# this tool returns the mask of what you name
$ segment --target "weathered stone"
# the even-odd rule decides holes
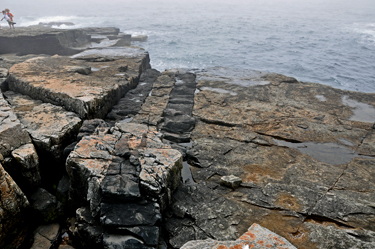
[[[80,140],[85,136],[89,136],[89,135],[93,134],[97,127],[109,127],[109,126],[104,120],[100,119],[92,119],[88,120],[85,120],[79,130],[79,135],[78,133],[77,139]]]
[[[68,199],[69,195],[70,180],[68,176],[69,175],[64,175],[59,182],[57,186],[56,192],[56,196],[58,199],[63,205],[67,204]]]
[[[76,210],[76,220],[78,224],[76,229],[77,233],[77,242],[84,248],[98,248],[98,249],[103,247],[102,243],[103,241],[103,234],[104,230],[102,228],[91,215],[90,207],[83,207]]]
[[[143,226],[141,225],[149,226],[153,226],[157,223],[161,221],[161,215],[159,205],[154,203],[145,203],[147,204],[139,203],[127,203],[119,204],[101,203],[101,224],[106,227],[120,227]],[[128,210],[125,213],[124,210]]]
[[[15,114],[12,110],[8,103],[4,99],[2,94],[0,94],[0,121],[1,119],[0,126],[0,153],[4,158],[10,155],[13,150],[18,148],[23,145],[31,143],[31,140],[28,134],[22,127],[20,122]]]
[[[242,182],[241,178],[237,177],[233,175],[229,175],[231,176],[225,176],[221,177],[220,182],[220,184],[227,186],[233,189],[237,189],[240,185]]]
[[[23,177],[28,183],[27,185],[31,187],[36,187],[40,185],[41,183],[41,179],[39,167],[39,160],[38,155],[33,144],[26,144],[12,151],[12,155],[20,166],[19,171]]]
[[[262,249],[264,248],[293,249],[297,248],[291,244],[285,239],[272,232],[265,228],[264,228],[257,224],[253,224],[246,233],[243,234],[240,238],[235,241],[215,241],[211,239],[196,241],[192,241],[188,243],[181,247],[181,249],[215,249],[219,248],[222,249],[237,248],[241,249],[246,248]]]
[[[321,221],[352,228],[374,231],[373,188],[374,179],[371,174],[374,162],[372,157],[373,123],[375,119],[375,103],[373,94],[348,92],[312,83],[302,83],[290,77],[253,71],[214,68],[197,73],[197,89],[194,99],[193,115],[197,121],[191,135],[193,146],[185,152],[191,168],[193,177],[198,183],[182,194],[186,200],[179,196],[183,188],[179,187],[171,207],[171,217],[166,220],[165,226],[169,234],[169,243],[176,248],[189,240],[211,238],[222,240],[222,235],[217,232],[220,223],[224,230],[227,226],[219,221],[220,210],[213,209],[212,219],[200,223],[198,217],[207,215],[208,205],[213,205],[219,197],[231,202],[230,206],[234,208],[233,216],[238,218],[238,222],[227,234],[240,234],[245,232],[245,223],[257,223],[283,236],[298,248],[325,248],[326,243],[323,233],[316,233],[313,242],[309,236],[310,231],[305,225],[307,221]],[[233,175],[243,180],[239,188],[234,190],[220,186],[221,176]],[[362,114],[360,107],[366,108],[367,116]],[[339,243],[335,243],[333,248],[340,248]],[[210,191],[215,198],[208,198]],[[193,206],[202,207],[194,211]],[[203,195],[207,198],[195,198]],[[202,230],[206,233],[195,233]]]
[[[60,217],[62,214],[62,208],[61,203],[57,201],[56,197],[51,194],[44,189],[40,188],[38,188],[31,196],[30,198],[31,204],[36,213],[42,217],[45,222],[48,222],[53,221]]]
[[[9,175],[0,164],[0,225],[0,248],[17,248],[22,242],[26,235],[28,227],[26,220],[27,211],[29,207],[29,203],[26,197],[21,190]]]
[[[59,241],[60,228],[59,224],[55,223],[51,224],[39,226],[35,232],[33,246],[32,244],[31,249],[49,249],[53,248],[57,246]]]
[[[118,55],[106,57],[110,60],[105,60],[101,62],[92,60],[107,56],[79,54],[75,55],[74,59],[66,57],[54,56],[49,58],[43,57],[37,57],[15,65],[10,69],[9,88],[13,91],[28,95],[32,98],[41,100],[55,105],[62,106],[67,110],[75,112],[82,118],[87,118],[104,117],[107,113],[127,91],[135,87],[138,82],[139,76],[143,71],[150,67],[149,62],[149,55],[145,52],[131,48],[128,57],[125,52],[123,56]],[[90,67],[92,72],[88,75],[83,75],[71,70],[71,68],[86,68]],[[118,71],[119,65],[124,65],[128,66],[128,70],[126,74]],[[30,71],[34,72],[38,72],[37,75],[29,74]],[[95,53],[94,49],[89,51]],[[100,50],[96,51],[100,55]]]
[[[152,89],[153,84],[160,75],[160,72],[154,69],[149,69],[141,74],[140,81],[136,88],[131,90],[112,108],[111,112],[106,116],[107,122],[111,122],[113,124],[117,122],[130,122],[133,118],[140,110],[146,99],[149,95]]]
[[[160,228],[156,226],[139,226],[135,227],[120,227],[115,230],[120,234],[127,234],[136,235],[145,245],[152,246],[156,247],[159,243]]]
[[[4,30],[0,36],[0,54],[17,53],[20,55],[29,54],[47,54],[52,55],[56,54],[65,55],[71,55],[82,51],[81,47],[87,46],[91,37],[81,30],[77,30],[71,29],[67,30],[47,28],[42,26],[34,26],[30,27],[19,27],[15,33],[11,30]]]
[[[33,100],[28,96],[19,94],[11,91],[4,93],[10,103],[14,111],[22,124],[32,137],[34,143],[39,151],[47,153],[57,159],[61,158],[63,150],[76,136],[82,120],[74,113],[66,111],[61,107],[35,100]]]

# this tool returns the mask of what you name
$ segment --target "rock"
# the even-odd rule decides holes
[[[93,134],[97,127],[109,127],[109,126],[104,120],[100,119],[92,119],[88,120],[85,120],[79,130],[79,133],[77,137],[77,140],[81,140],[84,136],[89,136],[92,134]]]
[[[121,56],[117,55],[113,56],[100,56],[101,50],[89,50],[90,52],[100,54],[98,55],[91,55],[79,54],[74,56],[74,59],[66,57],[54,56],[49,58],[43,57],[35,58],[12,66],[10,70],[9,87],[12,91],[18,92],[29,96],[34,99],[53,104],[59,106],[63,106],[66,110],[75,112],[82,118],[100,118],[105,117],[107,113],[125,93],[136,86],[138,82],[139,76],[143,71],[150,67],[148,54],[143,51],[132,48],[127,50],[132,54]],[[88,75],[83,75],[75,72],[82,69],[86,73],[82,68],[91,68],[92,72]],[[118,71],[119,65],[125,65],[129,68],[126,74]],[[27,74],[28,71],[38,72],[38,77]],[[121,53],[119,50],[112,52]]]
[[[28,181],[26,185],[32,189],[41,185],[41,179],[39,167],[39,158],[37,153],[33,144],[26,144],[12,151],[12,155],[15,159],[19,165],[18,169],[18,173],[22,173],[21,174],[23,178],[23,181]]]
[[[32,143],[28,134],[22,127],[20,122],[15,114],[9,105],[4,98],[2,94],[0,94],[0,115],[1,119],[0,128],[0,139],[1,143],[0,146],[0,153],[4,158],[10,155],[13,150],[18,148],[23,145]]]
[[[7,76],[8,78],[9,73],[8,69],[4,68],[0,68],[0,88],[1,92],[3,92],[7,91],[9,87],[8,85],[8,81]]]
[[[91,72],[91,67],[87,66],[69,66],[71,67],[67,67],[67,71],[69,72],[73,72],[73,73],[75,72],[83,75],[87,75],[91,74],[92,70]]]
[[[194,128],[191,132],[192,146],[186,152],[186,158],[191,167],[192,175],[197,184],[193,186],[180,186],[175,193],[163,227],[168,231],[168,243],[176,249],[188,241],[209,238],[217,240],[232,240],[247,231],[248,224],[256,223],[284,237],[298,248],[326,248],[330,245],[323,232],[317,232],[309,226],[311,222],[323,230],[323,224],[332,224],[333,230],[338,231],[345,229],[375,231],[374,223],[373,196],[374,180],[371,174],[374,164],[372,143],[373,131],[372,127],[375,120],[375,99],[373,94],[349,92],[311,83],[302,83],[293,78],[280,75],[244,70],[231,70],[223,68],[215,68],[195,72],[197,83],[192,114],[196,121]],[[242,182],[237,189],[229,189],[220,185],[221,177],[230,175],[240,178]],[[362,116],[358,106],[365,106],[367,116]],[[222,216],[226,209],[215,206],[233,208],[227,216]],[[358,241],[367,242],[367,237],[357,237]],[[334,248],[340,248],[340,243],[334,243]],[[314,232],[314,242],[309,234]],[[165,113],[174,113],[164,108]],[[149,124],[153,125],[151,118]]]
[[[18,55],[33,54],[44,54],[53,55],[57,54],[64,55],[72,55],[82,51],[81,47],[87,46],[90,40],[90,36],[85,33],[84,31],[76,29],[71,29],[67,30],[47,28],[42,26],[34,26],[32,27],[19,27],[16,33],[11,30],[4,30],[0,36],[0,43],[1,45],[0,54],[18,53]]]
[[[28,211],[30,205],[26,197],[21,190],[6,171],[4,169],[0,163],[0,225],[0,248],[17,248],[22,242],[26,236],[28,229],[27,219]]]
[[[147,204],[139,203],[128,203],[118,204],[102,203],[101,208],[101,216],[100,220],[102,225],[109,228],[126,227],[143,226],[153,226],[159,222],[161,222],[161,215],[159,205],[154,203],[145,203]],[[127,212],[123,212],[123,210],[127,210]]]
[[[53,221],[60,217],[62,214],[62,208],[61,203],[57,201],[56,197],[51,194],[44,189],[40,188],[38,188],[31,196],[30,198],[31,204],[37,215],[41,216],[44,221],[47,222]]]
[[[132,35],[131,37],[131,41],[136,41],[145,42],[148,38],[148,36],[146,35]]]
[[[32,246],[31,245],[31,249],[49,249],[54,248],[59,244],[60,225],[56,223],[52,223],[54,224],[43,225],[38,227],[35,233],[34,238],[34,242]]]
[[[83,248],[103,248],[103,233],[104,231],[98,222],[91,216],[91,212],[89,207],[83,207],[76,210],[76,214],[77,234],[77,239],[74,241],[77,241],[79,245]]]
[[[139,226],[135,227],[122,227],[117,229],[116,231],[120,234],[132,234],[134,235],[146,245],[155,247],[159,245],[160,228],[156,226]]]
[[[242,182],[241,178],[237,177],[233,175],[229,175],[231,176],[225,176],[221,177],[220,182],[221,185],[227,186],[233,189],[237,189],[240,185]]]
[[[106,116],[106,121],[114,125],[117,122],[128,122],[132,121],[134,116],[141,110],[142,106],[152,90],[153,84],[156,80],[161,74],[160,72],[154,69],[149,69],[142,73],[140,78],[139,83],[136,88],[131,90],[122,98],[120,100],[112,109],[110,113]]]
[[[181,249],[213,249],[220,248],[224,249],[229,248],[252,248],[256,249],[267,248],[275,248],[296,249],[296,247],[291,244],[285,239],[272,232],[265,228],[264,228],[257,224],[253,224],[245,234],[235,241],[215,241],[211,239],[196,241],[192,241],[188,243],[181,247]]]
[[[152,248],[147,246],[143,245],[142,241],[132,236],[126,235],[125,236],[121,235],[117,235],[105,234],[103,240],[103,248],[108,249],[116,248],[121,249],[145,249]]]
[[[67,203],[69,195],[70,180],[68,175],[64,175],[60,181],[59,182],[56,191],[56,196],[59,201],[65,206]]]
[[[113,45],[113,47],[126,46],[130,46],[131,44],[131,35],[124,34],[117,36],[118,41]]]
[[[61,107],[46,103],[36,100],[32,100],[30,97],[10,91],[3,93],[12,106],[13,109],[19,118],[22,124],[31,136],[35,145],[40,152],[51,155],[51,157],[58,159],[62,157],[63,148],[74,140],[78,132],[78,130],[81,124],[81,119],[76,114],[67,111]]]

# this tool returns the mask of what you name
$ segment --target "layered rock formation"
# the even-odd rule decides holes
[[[374,94],[350,92],[312,83],[305,83],[283,75],[255,71],[218,68],[203,70],[173,69],[161,73],[150,68],[148,52],[135,48],[112,47],[91,49],[71,57],[59,56],[11,56],[0,60],[2,84],[5,100],[1,94],[0,148],[4,191],[0,194],[10,193],[1,204],[1,235],[5,246],[17,246],[25,237],[27,226],[19,219],[9,219],[27,213],[30,199],[33,216],[49,221],[60,218],[64,210],[69,216],[73,210],[75,217],[69,226],[69,235],[77,246],[95,248],[233,248],[246,246],[316,248],[373,248],[375,241],[374,177],[375,153],[374,144],[375,101]],[[103,39],[113,41],[113,45],[121,38],[118,29],[92,29],[79,32],[92,33],[99,47]],[[55,238],[50,238],[42,243],[55,244]],[[269,231],[282,235],[283,240]],[[14,234],[7,233],[15,227]]]

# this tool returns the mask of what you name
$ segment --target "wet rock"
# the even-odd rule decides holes
[[[215,241],[211,239],[197,241],[193,241],[189,242],[180,248],[183,249],[198,249],[235,248],[271,248],[275,248],[296,249],[296,247],[294,246],[284,238],[279,236],[265,228],[264,228],[257,224],[253,224],[245,234],[235,241]]]
[[[102,203],[101,208],[101,224],[106,227],[122,227],[143,226],[141,225],[149,226],[153,226],[161,221],[161,215],[159,205],[154,203],[128,203],[118,204]],[[127,210],[127,212],[123,212],[123,210]]]
[[[44,189],[40,188],[39,188],[31,195],[30,199],[32,207],[38,215],[42,217],[42,219],[46,222],[50,222],[55,220],[61,216],[62,214],[62,207],[61,203],[57,201],[56,197],[51,194]]]
[[[59,241],[60,229],[60,225],[56,223],[52,224],[44,225],[38,227],[35,232],[33,246],[32,244],[31,249],[50,249],[54,248],[58,245]]]
[[[139,226],[135,227],[121,227],[116,230],[119,234],[131,234],[135,236],[141,240],[145,245],[156,247],[159,243],[160,229],[158,226]]]
[[[127,56],[101,56],[99,49],[96,53],[100,55],[91,54],[89,55],[81,54],[75,55],[74,59],[60,56],[47,57],[38,57],[12,66],[10,70],[9,87],[12,91],[18,92],[39,100],[59,106],[63,106],[66,110],[75,112],[82,118],[100,118],[105,117],[107,113],[125,93],[136,86],[139,80],[139,76],[142,72],[150,67],[148,54],[142,50],[131,49],[131,54]],[[88,75],[83,75],[71,70],[71,68],[91,68],[92,72]],[[125,74],[118,71],[120,65],[128,66],[128,70]],[[38,72],[38,76],[28,74],[29,71]],[[98,60],[99,57],[103,59],[107,58],[109,60]]]
[[[4,30],[0,36],[0,42],[2,45],[0,50],[0,54],[17,53],[20,55],[31,54],[46,54],[53,55],[57,54],[64,55],[71,55],[82,51],[81,47],[87,46],[91,37],[81,30],[77,30],[71,29],[67,30],[59,29],[54,29],[41,26],[33,26],[31,27],[19,27],[16,33],[12,32],[12,30]]]
[[[227,186],[233,189],[237,189],[240,185],[242,182],[241,178],[237,177],[233,175],[229,175],[231,176],[225,176],[221,177],[220,182],[221,185]]]
[[[151,92],[154,83],[161,73],[154,69],[149,69],[141,74],[139,83],[136,88],[131,90],[122,98],[120,100],[112,109],[110,113],[106,116],[106,121],[112,124],[116,122],[128,122],[132,121],[134,116],[139,112],[146,99]]]
[[[29,203],[26,197],[21,190],[9,175],[0,164],[0,211],[0,248],[17,248],[21,244],[25,237],[28,230],[28,226],[26,220],[27,214],[28,216]]]
[[[301,83],[294,79],[279,75],[245,70],[231,70],[223,68],[215,68],[197,72],[197,90],[194,96],[193,116],[196,120],[195,126],[191,133],[192,147],[186,151],[186,157],[196,184],[188,189],[178,187],[165,226],[169,234],[168,243],[176,249],[189,240],[211,238],[222,240],[223,235],[218,232],[219,227],[227,229],[228,220],[237,217],[236,224],[226,231],[226,236],[245,233],[249,223],[256,223],[283,236],[298,248],[327,247],[323,233],[316,233],[323,242],[316,238],[312,241],[309,235],[311,231],[305,226],[306,220],[321,221],[336,224],[338,232],[344,228],[365,229],[374,232],[373,189],[374,180],[371,174],[374,162],[372,155],[372,128],[375,102],[373,94],[354,93],[312,83]],[[243,181],[237,189],[231,190],[220,185],[220,178],[233,174]],[[230,217],[220,218],[222,211],[215,208],[217,198],[229,201],[233,211]],[[203,215],[216,217],[198,222]],[[363,116],[364,108],[369,115]],[[332,248],[341,248],[338,243]],[[196,211],[193,206],[202,207]]]

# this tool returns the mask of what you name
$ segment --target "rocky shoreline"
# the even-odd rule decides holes
[[[117,28],[53,29],[47,24],[0,33],[0,104],[0,164],[0,248],[247,248],[375,248],[375,126],[375,94],[345,91],[314,83],[302,82],[280,74],[217,67],[208,69],[171,69],[161,72],[151,68],[149,54],[141,48],[132,46],[131,34],[121,34]],[[137,37],[132,40],[142,41],[146,37]]]

